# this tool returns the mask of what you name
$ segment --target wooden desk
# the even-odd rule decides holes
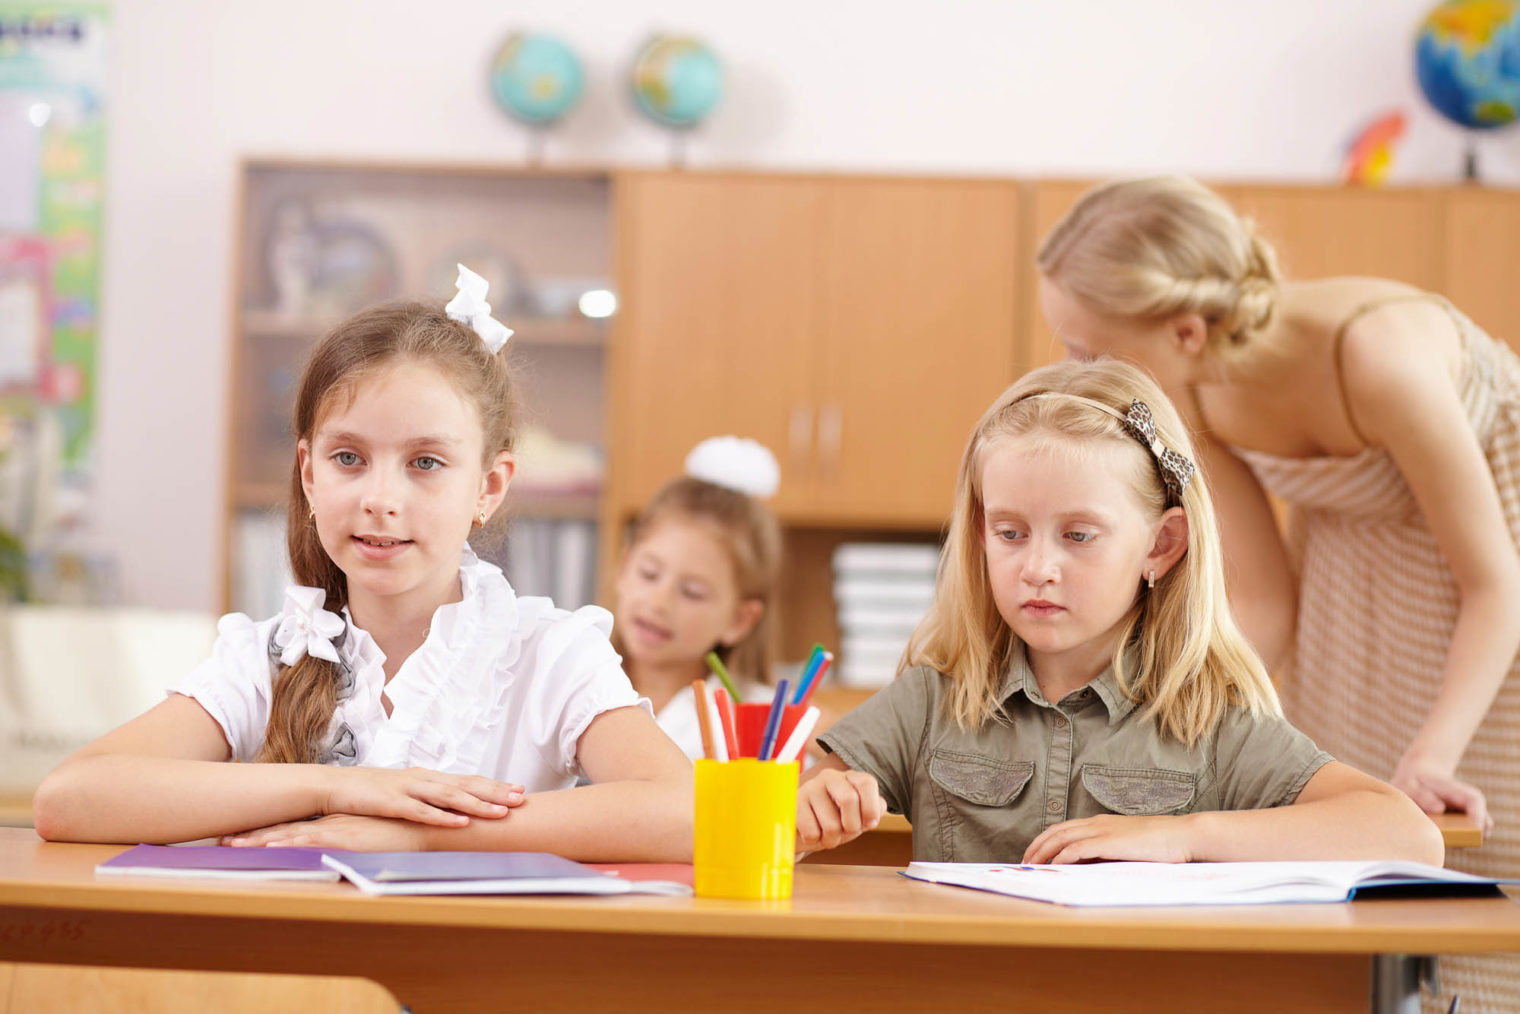
[[[419,1014],[509,1007],[530,1010],[709,1010],[871,1009],[876,1012],[1005,1010],[1011,1005],[1079,1012],[1111,1011],[1120,1000],[1126,1012],[1366,1011],[1375,970],[1400,975],[1408,965],[1379,955],[1520,950],[1520,907],[1510,898],[1372,902],[1239,908],[1071,909],[911,881],[884,867],[802,866],[791,902],[749,903],[683,898],[369,898],[342,884],[224,885],[207,880],[96,879],[92,868],[120,847],[46,844],[26,830],[0,829],[0,961],[348,975],[374,979]]]

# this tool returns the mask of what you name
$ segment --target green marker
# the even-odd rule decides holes
[[[713,673],[719,678],[736,707],[741,699],[736,687],[716,651],[710,651],[705,657],[706,663]]]

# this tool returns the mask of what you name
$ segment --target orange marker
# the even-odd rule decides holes
[[[722,733],[730,760],[737,759],[739,755],[739,750],[734,708],[733,703],[723,687],[713,688],[712,694],[717,706]]]
[[[716,759],[717,755],[715,751],[713,740],[713,732],[709,712],[707,688],[705,680],[700,679],[693,681],[692,685],[695,697],[695,703],[698,719],[703,751],[704,759]]]

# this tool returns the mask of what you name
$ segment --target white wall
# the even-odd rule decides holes
[[[690,31],[707,39],[726,61],[729,97],[689,149],[689,165],[1029,175],[1115,175],[1140,170],[1182,170],[1209,177],[1332,180],[1343,144],[1372,113],[1400,105],[1412,115],[1395,174],[1402,180],[1452,180],[1460,163],[1461,138],[1423,105],[1412,76],[1412,32],[1431,0],[943,0],[932,4],[877,0],[518,0],[430,0],[119,0],[115,7],[110,72],[109,183],[99,405],[98,532],[119,558],[127,603],[212,610],[219,607],[235,161],[245,154],[516,162],[526,153],[525,132],[493,107],[484,71],[502,35],[518,27],[550,31],[574,45],[588,66],[588,94],[548,145],[549,162],[661,165],[669,153],[665,137],[633,113],[620,86],[634,44],[652,29]],[[1520,182],[1519,131],[1482,142],[1483,164],[1494,181]]]

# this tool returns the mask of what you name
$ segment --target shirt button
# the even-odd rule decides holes
[[[1068,723],[1065,717],[1058,715],[1054,721],[1055,728],[1060,729],[1064,729]]]
[[[1052,813],[1059,813],[1062,807],[1060,802],[1057,800],[1051,800],[1048,804],[1048,810]]]

